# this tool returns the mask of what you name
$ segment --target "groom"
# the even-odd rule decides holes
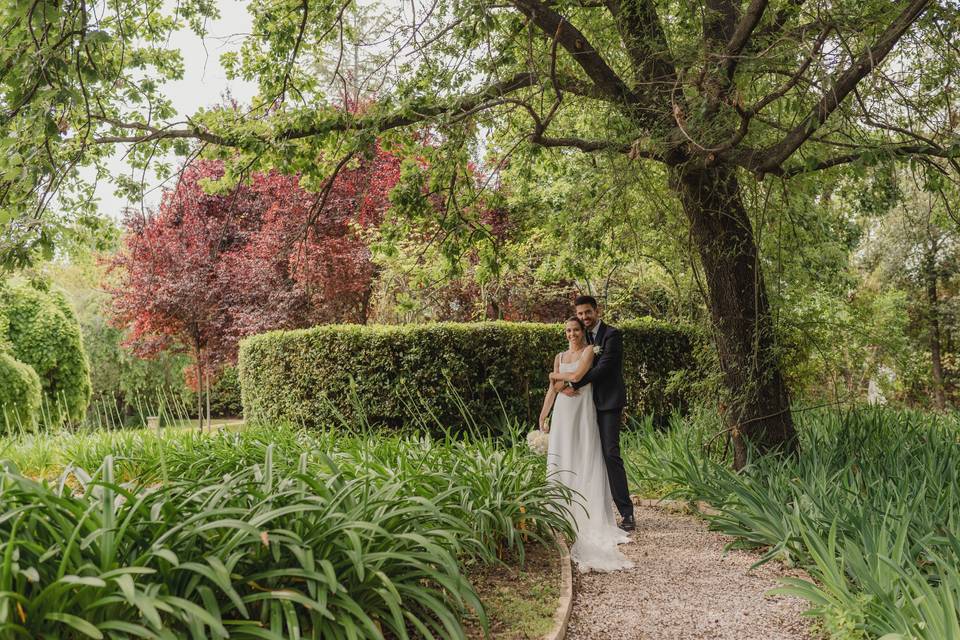
[[[620,454],[619,435],[622,413],[626,403],[626,394],[623,376],[623,356],[622,335],[618,329],[601,321],[596,298],[584,295],[575,299],[576,314],[586,327],[588,344],[600,349],[591,369],[576,383],[558,381],[555,387],[557,391],[569,395],[575,395],[582,386],[591,383],[597,413],[602,449],[613,499],[622,517],[619,527],[627,532],[635,529],[633,507],[628,491],[624,465]]]

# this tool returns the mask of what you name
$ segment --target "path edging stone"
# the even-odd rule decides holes
[[[574,595],[574,587],[572,571],[572,562],[568,546],[562,536],[558,535],[556,539],[560,554],[561,589],[558,607],[554,615],[554,627],[547,633],[540,640],[564,640],[572,611]]]

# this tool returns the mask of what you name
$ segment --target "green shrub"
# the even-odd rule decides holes
[[[355,420],[356,407],[361,407],[370,422],[394,426],[436,424],[462,427],[469,417],[481,424],[495,424],[505,414],[531,424],[539,413],[555,354],[566,347],[560,325],[493,322],[469,324],[442,323],[426,325],[381,326],[331,325],[302,330],[273,332],[251,337],[241,342],[239,367],[244,415],[249,421],[292,421],[312,426],[335,423],[338,419]],[[686,406],[676,372],[693,369],[690,331],[648,319],[619,325],[624,332],[625,370],[630,414],[663,413]]]
[[[153,415],[159,411],[158,396],[173,392],[178,398],[187,392],[183,374],[184,367],[190,359],[183,354],[163,352],[149,359],[139,357],[122,345],[123,332],[109,325],[98,306],[96,311],[82,308],[78,311],[84,347],[90,367],[93,404],[89,411],[96,412],[93,403],[109,405],[120,417],[118,421],[137,426],[142,425],[142,413]],[[187,405],[195,407],[195,402]]]
[[[0,353],[8,353],[12,351],[13,346],[9,339],[9,322],[1,307],[0,309]]]
[[[30,431],[36,428],[40,412],[41,396],[41,382],[36,372],[28,365],[15,359],[11,354],[0,351],[0,433],[25,430]]]
[[[6,318],[6,339],[11,345],[12,355],[18,360],[32,367],[39,377],[43,393],[43,422],[51,424],[66,422],[79,422],[83,417],[90,399],[91,391],[89,368],[82,341],[79,324],[66,302],[58,293],[43,291],[26,284],[0,287],[0,314]]]
[[[210,389],[210,411],[213,418],[239,417],[243,413],[241,401],[240,384],[237,368],[232,366],[227,366],[214,379]],[[183,405],[190,409],[195,409],[197,405],[197,394],[185,385],[182,392]],[[202,402],[206,401],[205,391],[202,397]]]

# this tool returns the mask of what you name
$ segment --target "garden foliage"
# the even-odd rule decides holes
[[[37,426],[40,414],[41,398],[41,381],[33,368],[15,358],[8,352],[0,351],[0,433],[7,431],[33,430]]]
[[[716,427],[702,423],[692,430],[680,425],[665,434],[635,432],[625,440],[625,457],[632,479],[641,483],[658,482],[676,496],[708,502],[717,512],[709,517],[711,527],[737,539],[737,545],[762,549],[761,562],[776,558],[806,568],[813,581],[789,578],[780,592],[807,598],[827,637],[839,640],[870,638],[937,640],[960,637],[960,535],[960,451],[957,419],[878,409],[865,409],[843,414],[819,412],[798,417],[802,454],[797,457],[768,456],[756,458],[740,473],[730,470],[729,460],[719,455],[723,444],[714,437]]]
[[[523,559],[527,543],[552,543],[554,530],[572,534],[563,515],[572,496],[566,488],[546,481],[542,459],[521,446],[499,446],[488,442],[374,434],[345,436],[332,430],[317,434],[274,426],[204,436],[190,431],[161,436],[147,432],[101,433],[101,446],[82,449],[83,462],[103,465],[92,477],[76,469],[67,471],[62,482],[41,483],[25,477],[9,462],[0,465],[0,512],[17,515],[0,520],[6,562],[0,564],[0,623],[5,637],[80,638],[241,639],[466,637],[462,624],[470,609],[483,621],[483,606],[463,571],[468,563],[495,563],[506,554]]]
[[[538,416],[556,353],[567,348],[560,325],[492,322],[487,323],[386,326],[334,325],[301,330],[272,332],[245,339],[240,349],[240,379],[245,418],[254,421],[288,420],[309,425],[331,425],[342,419],[353,420],[360,406],[370,422],[398,426],[439,422],[446,425],[495,424],[507,416],[532,423]],[[693,335],[689,329],[647,319],[619,325],[624,334],[625,372],[630,414],[665,413],[686,406],[680,380],[688,379],[694,370],[692,351]]]
[[[91,394],[90,372],[77,319],[63,297],[57,292],[46,291],[27,284],[13,284],[0,287],[0,317],[4,318],[0,328],[6,330],[0,344],[0,352],[5,341],[9,356],[32,369],[39,380],[42,391],[41,420],[46,425],[80,421],[84,416]],[[8,363],[6,368],[11,380],[18,379],[16,386],[5,390],[6,402],[18,406],[16,410],[25,423],[34,423],[30,409],[34,404],[33,382],[26,380],[31,377],[23,368]]]
[[[211,416],[216,418],[237,417],[242,416],[242,410],[238,372],[236,367],[227,365],[211,380],[210,391],[210,406]],[[184,372],[185,383],[181,391],[181,397],[185,407],[195,407],[197,403],[197,387],[195,374],[192,368],[186,368]]]

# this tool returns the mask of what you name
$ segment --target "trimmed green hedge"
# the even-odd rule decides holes
[[[536,422],[555,354],[566,347],[561,325],[492,322],[464,324],[455,323],[391,326],[330,325],[301,330],[271,332],[247,338],[241,343],[239,361],[242,403],[246,420],[257,422],[292,421],[310,426],[336,424],[339,415],[353,422],[359,406],[371,423],[395,426],[416,424],[426,416],[430,425],[464,426],[462,406],[478,424],[496,424],[505,414],[528,423]],[[625,364],[629,414],[638,415],[650,413],[662,414],[687,408],[682,390],[694,369],[691,330],[648,319],[618,325],[624,334]]]

